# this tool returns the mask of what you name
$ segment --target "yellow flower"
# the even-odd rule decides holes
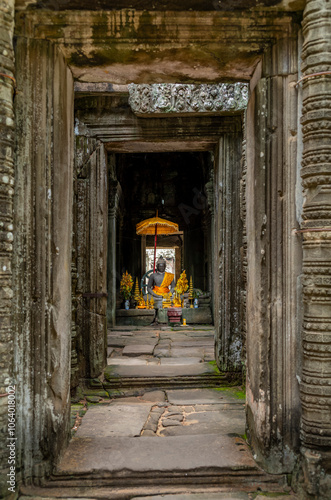
[[[127,300],[131,297],[131,291],[133,287],[133,280],[131,275],[126,271],[126,273],[123,273],[122,278],[120,284],[120,292],[126,301]]]
[[[182,295],[187,291],[188,287],[188,281],[187,279],[185,269],[181,274],[177,282],[175,289],[174,289],[177,293],[178,295]]]

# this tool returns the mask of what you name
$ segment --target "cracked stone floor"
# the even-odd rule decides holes
[[[183,328],[171,329],[167,327],[118,327],[108,332],[108,366],[118,379],[157,380],[158,386],[127,387],[116,392],[122,397],[90,399],[98,404],[90,404],[58,466],[57,472],[58,476],[89,477],[96,473],[103,477],[120,477],[140,474],[146,478],[156,476],[162,478],[167,474],[201,477],[205,474],[247,474],[251,477],[262,472],[257,465],[245,440],[245,398],[240,387],[201,388],[197,387],[162,387],[162,381],[171,377],[186,381],[191,375],[215,373],[214,352],[214,331],[211,327]],[[186,500],[241,499],[264,498],[256,481],[239,486],[234,483],[228,487],[227,492],[220,491],[204,493],[203,485],[193,493],[184,490],[175,494],[148,496],[149,499]],[[292,498],[288,488],[270,483],[269,491],[282,493],[281,499]],[[136,500],[148,497],[132,495]]]

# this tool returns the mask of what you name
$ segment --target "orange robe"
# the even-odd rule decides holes
[[[153,291],[155,293],[158,295],[162,296],[165,294],[169,293],[169,287],[171,284],[174,278],[174,274],[165,272],[165,275],[162,282],[160,286],[154,286]]]

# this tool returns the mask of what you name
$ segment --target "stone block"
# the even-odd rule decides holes
[[[163,427],[170,427],[179,426],[182,424],[179,421],[171,419],[164,419],[162,422]]]
[[[152,344],[142,344],[144,345],[135,344],[127,345],[123,350],[123,355],[128,356],[150,355],[152,355],[154,350],[155,344],[156,342]]]
[[[123,365],[127,366],[138,365],[147,365],[147,361],[146,359],[131,357],[133,358],[123,358],[116,357],[108,359],[107,364],[110,365]]]
[[[172,358],[174,357],[170,357],[168,358],[163,358],[160,360],[160,364],[163,365],[190,365],[199,363],[203,362],[201,357],[180,357]]]
[[[213,322],[211,311],[211,309],[207,307],[202,307],[204,308],[184,308],[182,311],[182,319],[186,319],[187,324],[212,324]]]
[[[182,312],[182,308],[178,307],[172,307],[167,309],[167,313],[168,317],[170,323],[180,323]]]
[[[89,408],[77,432],[77,437],[98,437],[139,436],[149,415],[151,407],[150,403],[140,404],[128,403],[124,405],[119,404],[101,405]]]
[[[150,325],[154,318],[155,314],[155,310],[141,309],[133,309],[129,310],[121,309],[116,310],[116,326],[131,326],[129,325],[137,326],[145,326]]]
[[[157,321],[160,323],[164,324],[168,324],[168,320],[167,309],[158,309],[157,314]]]

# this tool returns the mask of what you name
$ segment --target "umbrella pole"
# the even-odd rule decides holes
[[[156,255],[157,238],[157,223],[155,226],[155,234],[154,251],[154,268],[153,272],[155,273],[155,269]]]

